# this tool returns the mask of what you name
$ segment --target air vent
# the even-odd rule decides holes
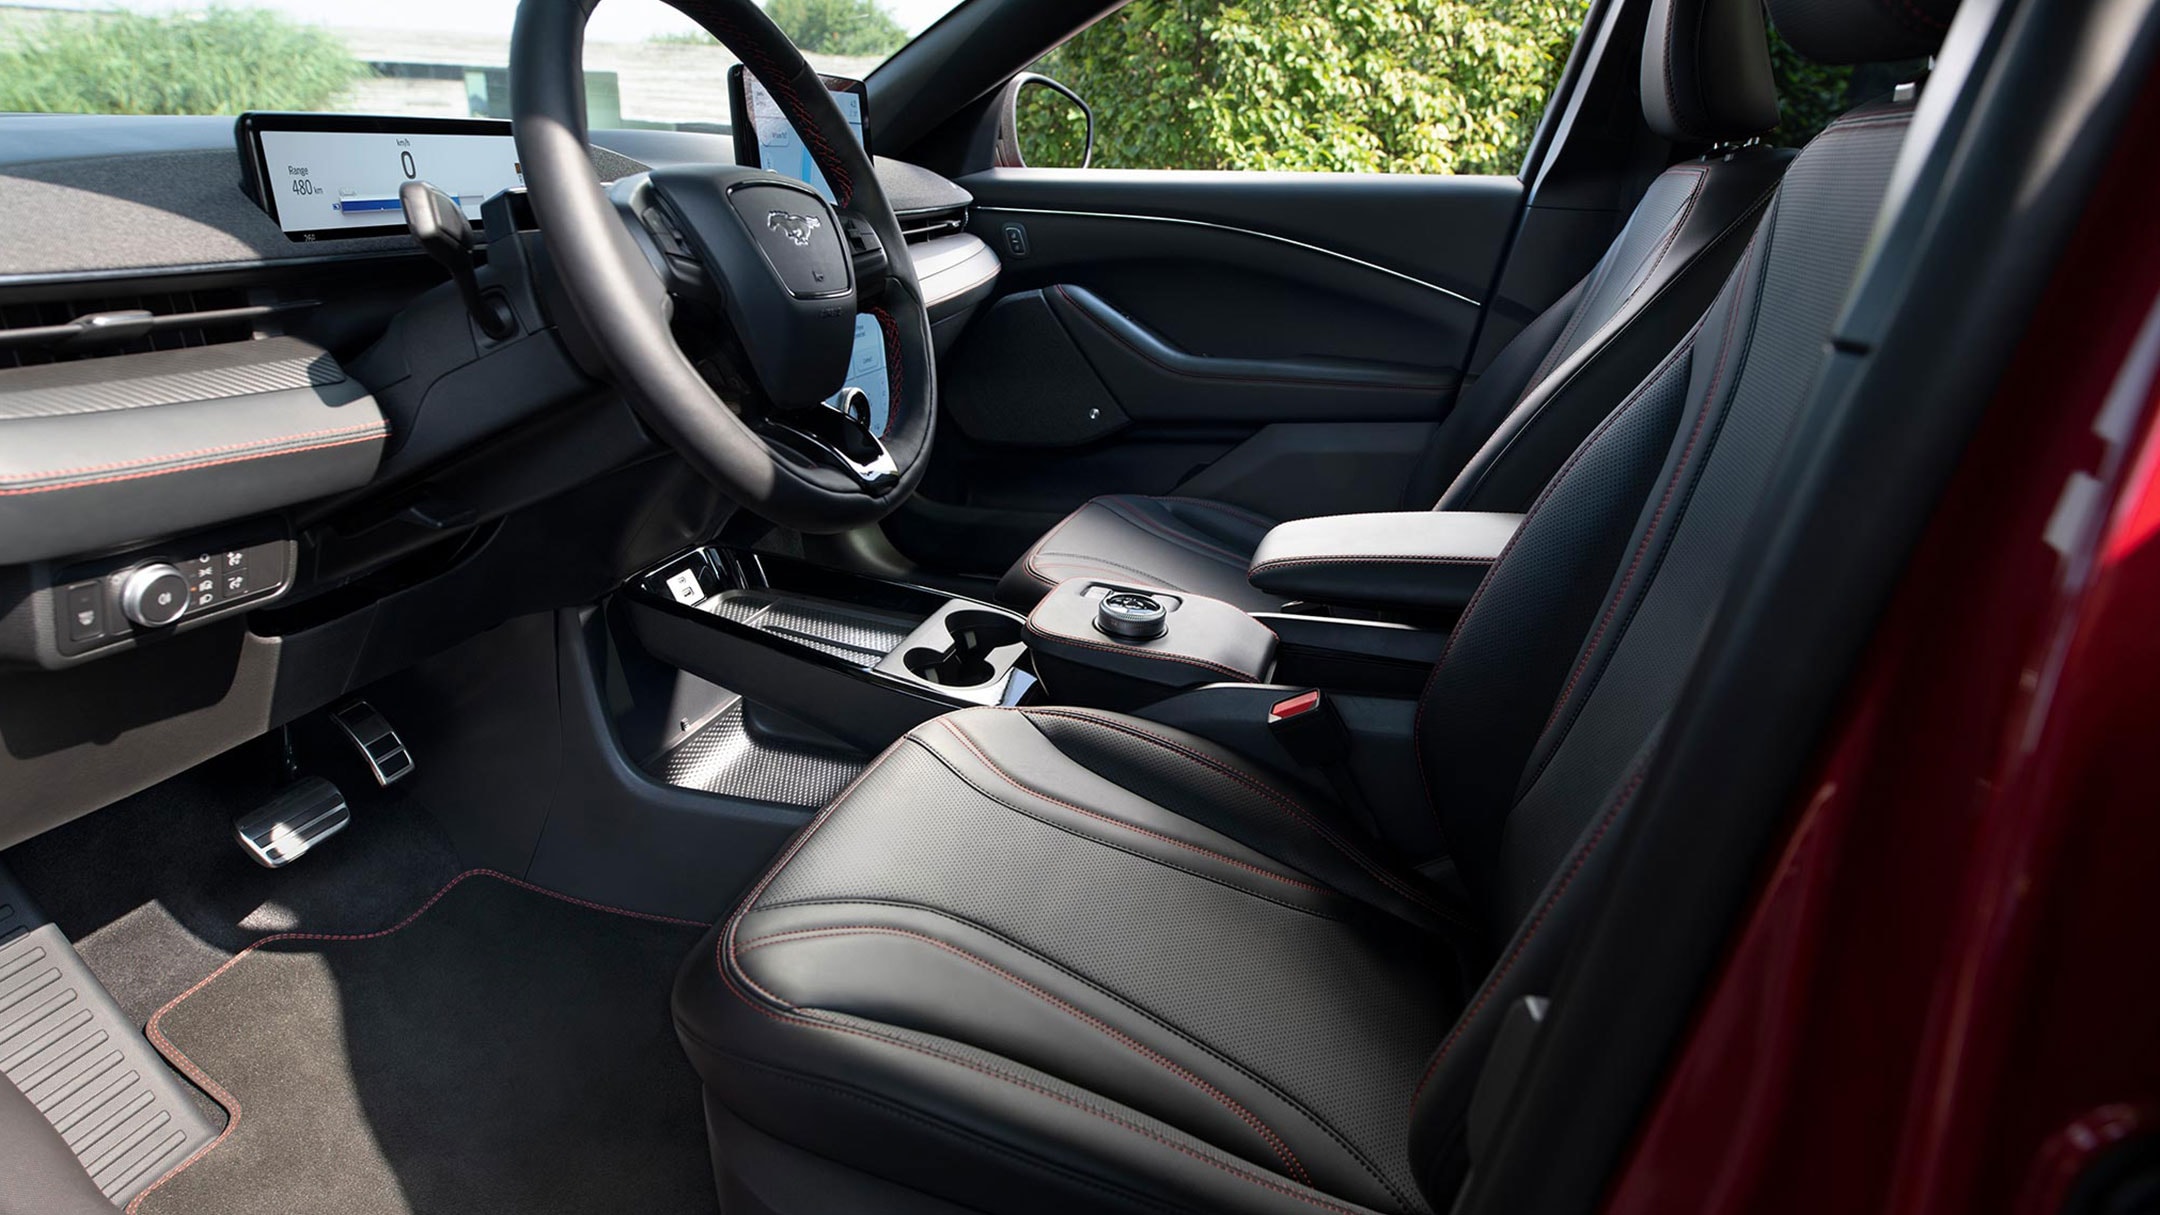
[[[314,301],[252,302],[242,287],[187,291],[89,296],[33,303],[0,303],[0,369],[63,362],[86,358],[196,347],[251,340],[262,317],[313,305]]]
[[[898,216],[903,233],[910,243],[916,243],[964,230],[968,210],[964,205],[956,207],[905,212]]]

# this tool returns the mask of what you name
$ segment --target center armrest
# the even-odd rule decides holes
[[[1273,528],[1260,544],[1247,574],[1255,587],[1287,597],[1336,604],[1461,610],[1514,534],[1523,516],[1508,513],[1414,511],[1327,516],[1291,521]]]

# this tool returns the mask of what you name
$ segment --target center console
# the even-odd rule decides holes
[[[632,581],[621,598],[636,636],[655,657],[740,693],[747,701],[797,720],[867,754],[879,751],[917,724],[960,707],[1020,704],[1038,684],[1027,665],[1023,619],[1002,608],[899,582],[831,570],[783,555],[708,546],[679,556]]]
[[[1297,521],[1277,527],[1258,549],[1252,581],[1306,599],[1281,612],[1250,613],[1219,600],[1175,589],[1081,577],[1054,586],[1025,618],[998,606],[912,584],[821,567],[792,557],[719,545],[683,553],[633,580],[616,600],[643,647],[659,660],[731,690],[764,713],[766,730],[806,729],[799,741],[874,754],[933,716],[972,706],[1054,705],[1122,711],[1191,732],[1306,784],[1331,788],[1336,802],[1368,817],[1368,829],[1414,848],[1434,847],[1416,768],[1416,701],[1446,649],[1451,625],[1520,525],[1517,516],[1420,512]]]
[[[1137,709],[1181,691],[1211,683],[1268,683],[1275,669],[1278,639],[1272,628],[1244,611],[1213,598],[1078,577],[1059,584],[1043,597],[1026,621],[1026,633],[1045,691],[1062,703],[1123,710]]]

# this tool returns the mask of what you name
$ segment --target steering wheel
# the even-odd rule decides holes
[[[606,370],[652,429],[737,502],[774,523],[810,532],[841,531],[876,521],[898,507],[920,479],[935,428],[935,391],[928,315],[901,229],[866,154],[815,70],[752,0],[669,0],[726,45],[780,105],[832,188],[833,203],[810,186],[768,171],[731,165],[683,165],[634,174],[603,188],[595,172],[585,119],[582,59],[585,24],[596,0],[521,0],[510,55],[514,134],[531,202],[564,293]],[[844,391],[858,315],[870,317],[883,332],[889,408],[878,429],[860,390]]]

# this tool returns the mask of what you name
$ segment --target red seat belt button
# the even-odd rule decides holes
[[[1278,722],[1297,717],[1313,711],[1319,707],[1321,702],[1321,693],[1316,689],[1278,702],[1270,709],[1270,723]]]

